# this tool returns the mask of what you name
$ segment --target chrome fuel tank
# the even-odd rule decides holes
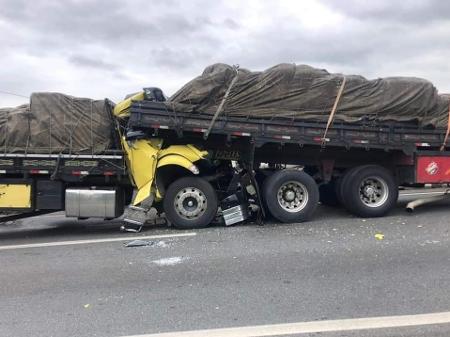
[[[121,189],[82,189],[68,188],[65,193],[65,212],[67,217],[89,218],[90,217],[109,219],[118,217],[122,215],[124,207]]]

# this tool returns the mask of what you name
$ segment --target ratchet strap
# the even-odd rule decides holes
[[[239,72],[239,66],[235,65],[234,69],[236,73],[229,86],[219,106],[214,115],[210,124],[203,137],[205,140],[207,139],[211,130],[214,125],[216,120],[222,111],[226,101],[230,93],[233,86],[234,85],[238,78]]]
[[[447,141],[450,133],[450,100],[449,102],[449,107],[448,122],[447,129],[442,146],[441,145],[440,151],[444,151],[446,146]]]
[[[346,77],[344,76],[337,95],[333,106],[329,116],[328,120],[324,134],[322,138],[322,146],[324,146],[327,140],[326,138],[328,130],[331,125],[333,121],[336,110],[339,102],[344,90],[346,82]]]

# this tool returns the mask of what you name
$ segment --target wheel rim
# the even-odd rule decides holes
[[[285,211],[293,213],[301,211],[306,205],[308,201],[308,191],[304,185],[297,181],[288,181],[280,186],[277,193],[277,199],[279,204]]]
[[[385,180],[379,177],[375,176],[371,176],[364,179],[361,183],[359,187],[359,193],[360,199],[366,206],[374,208],[382,206],[387,200],[389,196],[389,191],[388,186]]]
[[[202,191],[195,187],[186,187],[178,192],[175,198],[174,205],[177,212],[180,216],[188,220],[196,219],[204,214],[207,208],[207,200],[205,195]]]

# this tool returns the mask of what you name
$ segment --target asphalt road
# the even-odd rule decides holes
[[[181,233],[187,236],[146,239],[153,245],[141,247],[125,247],[127,239],[138,235],[118,233],[119,222],[74,221],[55,216],[39,217],[0,227],[0,336],[122,336],[177,331],[384,316],[410,315],[450,311],[450,263],[449,214],[447,205],[425,207],[412,214],[406,214],[400,206],[387,218],[362,220],[336,209],[320,207],[313,221],[301,224],[271,224],[263,226],[249,225],[226,228],[216,227],[193,231],[179,231],[162,228],[148,228],[138,236],[170,235]],[[385,329],[304,334],[300,336],[450,336],[450,323]],[[107,240],[112,238],[124,241],[91,242],[80,244],[79,240]],[[34,247],[22,245],[45,243]]]

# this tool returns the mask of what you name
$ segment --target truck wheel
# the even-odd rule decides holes
[[[396,204],[398,197],[398,187],[391,172],[381,166],[373,165],[364,165],[351,170],[346,180],[345,176],[341,188],[342,188],[344,205],[348,210],[356,215],[363,217],[379,217],[384,215],[390,211]]]
[[[302,171],[286,169],[275,173],[268,178],[263,187],[263,196],[269,212],[277,219],[282,222],[300,222],[309,219],[318,205],[319,197],[318,187],[313,178]]]
[[[328,206],[336,207],[340,204],[337,195],[337,180],[333,180],[325,184],[320,185],[319,188],[320,200],[321,204]]]
[[[163,204],[166,217],[175,227],[184,229],[195,228],[200,228],[207,227],[212,221],[216,215],[218,207],[218,202],[216,192],[210,183],[202,178],[194,177],[183,177],[172,183],[167,190],[163,200]]]
[[[353,174],[363,166],[357,166],[355,167],[349,168],[345,170],[341,176],[337,179],[336,184],[336,192],[337,198],[340,204],[347,208],[346,203],[344,199],[344,185],[348,185],[347,184],[352,178]]]

